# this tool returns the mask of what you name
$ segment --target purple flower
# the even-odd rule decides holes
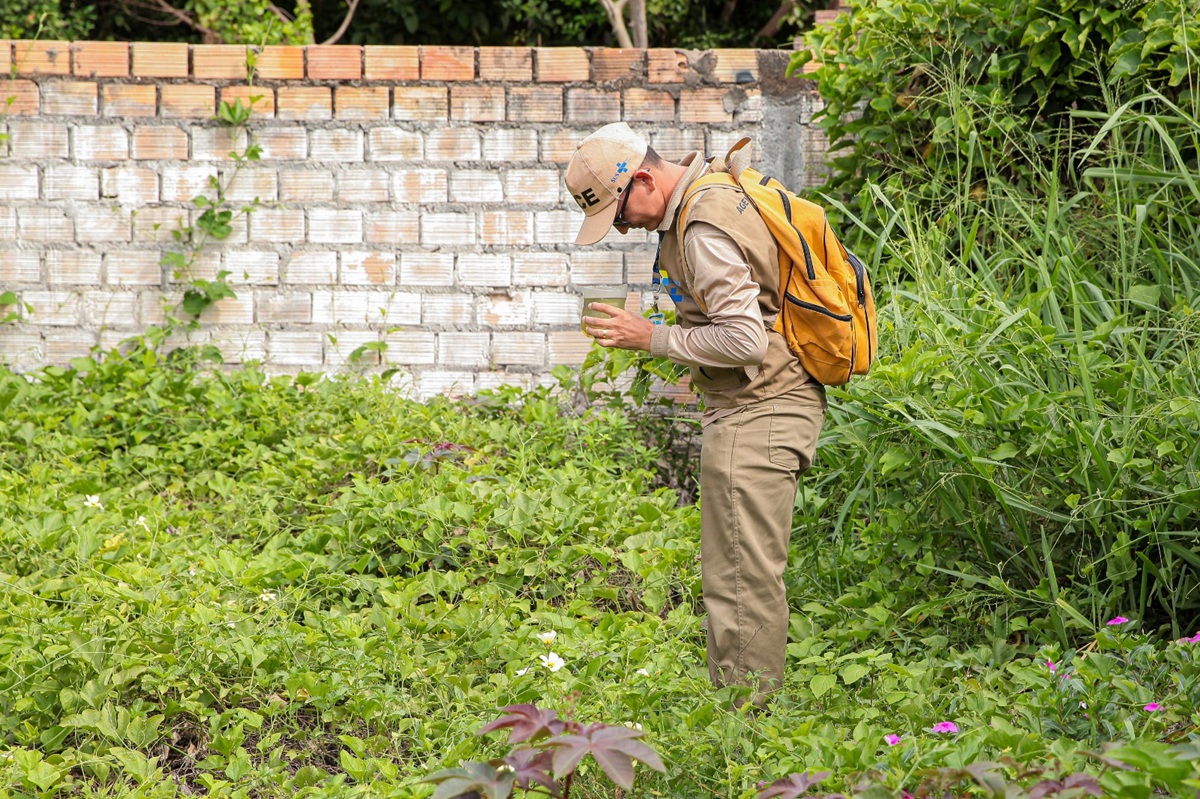
[[[1158,702],[1152,702],[1144,705],[1143,710],[1149,712],[1153,712],[1157,711],[1161,708]]]
[[[1121,616],[1117,616],[1107,621],[1107,626],[1116,626],[1126,623],[1130,620]]]
[[[948,721],[943,721],[934,725],[931,729],[932,732],[939,733],[955,733],[959,732],[959,728],[955,723]]]
[[[1188,637],[1184,637],[1179,639],[1179,643],[1200,643],[1200,632],[1197,632],[1194,636]]]
[[[1055,673],[1057,669],[1057,665],[1051,660],[1047,660],[1046,665],[1048,669],[1051,674]]]
[[[889,734],[884,736],[884,740],[889,746],[893,746],[898,745],[901,741],[901,736],[894,734]]]

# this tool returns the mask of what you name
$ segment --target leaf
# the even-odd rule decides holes
[[[557,711],[540,709],[531,703],[510,705],[500,709],[507,714],[477,730],[477,735],[483,735],[498,729],[511,728],[508,743],[512,744],[558,734],[565,729],[565,723],[557,718]]]
[[[586,754],[591,754],[614,783],[627,790],[632,787],[634,775],[633,761],[637,760],[660,772],[665,772],[665,767],[656,752],[645,744],[634,739],[643,736],[642,730],[598,724],[589,727],[581,734],[567,734],[558,736],[545,742],[543,747],[554,748],[553,765],[555,774],[560,777],[570,774]]]
[[[503,758],[504,763],[513,768],[517,785],[524,790],[529,790],[532,784],[536,783],[544,786],[550,790],[552,794],[558,794],[558,786],[549,773],[552,766],[552,753],[541,749],[526,748],[514,750]]]
[[[769,799],[773,797],[780,797],[780,799],[794,799],[806,793],[810,787],[822,781],[830,776],[831,772],[826,771],[810,774],[792,773],[787,777],[772,783],[759,793],[756,799]]]
[[[819,698],[830,691],[836,684],[836,677],[828,674],[817,674],[810,680],[809,686],[815,698]]]
[[[863,677],[870,673],[871,670],[869,666],[862,664],[849,664],[842,670],[841,675],[842,679],[845,684],[850,685],[856,682]]]
[[[431,799],[454,799],[470,792],[478,792],[490,799],[507,799],[511,793],[515,779],[514,773],[506,770],[501,774],[496,767],[486,763],[470,761],[465,763],[459,768],[446,769],[424,778],[419,782],[436,783],[438,787]]]

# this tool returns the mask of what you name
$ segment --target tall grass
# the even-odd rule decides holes
[[[999,165],[974,163],[970,136],[961,175],[987,173],[986,181],[947,178],[946,164],[931,166],[924,195],[942,198],[933,207],[869,186],[882,229],[863,230],[881,290],[882,360],[868,379],[835,396],[823,459],[841,474],[830,486],[840,531],[852,528],[881,544],[916,544],[931,566],[962,580],[980,596],[1005,601],[1013,612],[1034,611],[1063,642],[1117,614],[1134,615],[1177,635],[1200,625],[1200,195],[1197,161],[1200,124],[1189,107],[1151,91],[1109,109],[1091,140],[1078,141],[1065,129],[1054,158],[1033,161],[1035,182],[1019,188],[1003,179]],[[959,117],[991,125],[990,111],[973,108]],[[1027,145],[1013,133],[1013,152]]]

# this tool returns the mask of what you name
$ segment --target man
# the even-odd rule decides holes
[[[675,164],[664,160],[624,122],[605,126],[582,141],[568,165],[565,182],[586,216],[575,243],[597,244],[612,226],[624,236],[632,227],[660,232],[659,263],[675,300],[677,325],[655,325],[641,316],[598,302],[590,306],[608,316],[588,318],[588,331],[601,346],[644,351],[691,367],[691,383],[704,397],[700,488],[702,584],[707,618],[708,668],[714,685],[749,684],[758,705],[783,682],[789,612],[782,577],[786,565],[798,476],[811,465],[826,409],[824,388],[807,374],[779,334],[770,329],[780,308],[778,249],[768,229],[739,188],[718,186],[701,190],[690,204],[683,231],[679,229],[681,202],[689,185],[711,167],[697,151]]]

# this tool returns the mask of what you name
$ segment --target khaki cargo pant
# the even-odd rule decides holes
[[[747,673],[758,675],[756,702],[763,703],[766,694],[783,683],[789,612],[782,575],[788,561],[788,548],[799,475],[811,465],[826,412],[824,388],[812,383],[779,397],[748,406],[705,424],[702,435],[701,472],[701,534],[702,588],[706,611],[708,668],[714,685],[749,684]]]

